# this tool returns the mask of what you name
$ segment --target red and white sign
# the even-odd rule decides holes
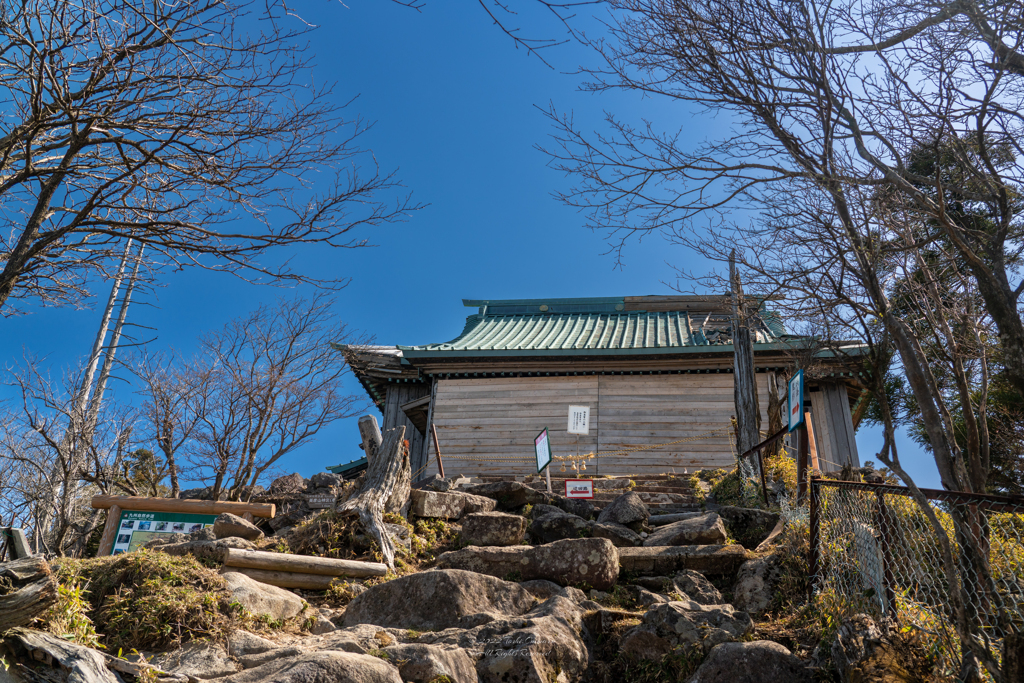
[[[594,498],[594,488],[592,480],[568,479],[565,482],[565,498]]]

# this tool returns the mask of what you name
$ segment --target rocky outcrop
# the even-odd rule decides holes
[[[410,512],[418,517],[444,519],[457,519],[464,514],[466,501],[464,497],[456,493],[448,493],[429,490],[423,490],[413,489],[411,493],[411,505]]]
[[[602,510],[597,520],[600,523],[612,522],[626,526],[645,523],[650,515],[646,505],[637,493],[630,491],[618,497]]]
[[[535,601],[530,593],[516,584],[478,573],[456,569],[443,569],[407,575],[370,588],[350,602],[344,614],[342,625],[346,627],[362,624],[430,631],[466,626],[477,620],[477,615],[495,616],[518,616],[529,610]]]
[[[305,489],[307,485],[305,478],[300,473],[292,473],[292,474],[281,476],[272,481],[268,493],[271,495],[278,495],[298,493]]]
[[[701,665],[687,683],[766,683],[770,682],[801,683],[812,683],[816,680],[811,671],[803,661],[796,657],[785,647],[775,642],[762,641],[725,643],[715,646]]]
[[[528,529],[530,540],[534,545],[541,545],[564,539],[586,538],[590,536],[590,526],[588,522],[577,516],[560,511],[535,516]]]
[[[503,511],[509,511],[517,509],[529,504],[534,505],[547,502],[547,494],[514,481],[501,481],[470,486],[465,489],[466,493],[482,496],[493,499],[497,502],[497,509]]]
[[[690,570],[684,570],[677,573],[672,579],[675,592],[679,593],[700,604],[709,605],[722,604],[723,600],[721,594],[703,574]],[[750,611],[742,608],[738,608],[744,611]]]
[[[292,657],[280,657],[260,666],[220,679],[224,683],[322,683],[403,683],[397,668],[380,658],[369,655],[338,651],[320,651],[302,654]]]
[[[462,539],[466,544],[478,546],[507,546],[516,545],[522,542],[526,529],[526,520],[521,516],[498,512],[479,512],[466,515],[462,520]]]
[[[590,522],[590,536],[598,538],[605,538],[612,542],[616,547],[633,547],[642,545],[643,541],[637,533],[625,526],[614,522]]]
[[[179,648],[168,652],[155,655],[150,663],[169,673],[182,675],[197,679],[212,679],[227,676],[241,670],[241,665],[231,658],[226,649],[219,644],[201,641],[194,641],[185,644]]]
[[[277,620],[284,620],[297,616],[305,607],[304,601],[293,593],[287,590],[259,582],[239,572],[229,570],[221,573],[234,601],[256,616],[264,616]]]
[[[747,552],[739,545],[714,545],[710,546],[682,546],[619,548],[619,558],[622,570],[638,575],[656,576],[673,574],[684,569],[694,570],[705,574],[734,576],[739,568],[748,558]]]
[[[562,585],[586,584],[603,591],[614,585],[619,572],[619,558],[615,547],[606,539],[590,538],[586,539],[567,539],[540,546],[489,547],[485,548],[472,547],[445,553],[438,558],[438,567],[460,569],[498,577],[519,580],[546,579]]]
[[[401,679],[407,683],[435,683],[444,676],[454,683],[465,681],[472,683],[477,680],[475,663],[466,651],[457,647],[411,643],[383,648],[383,652],[387,654],[389,661],[396,663],[399,669]]]
[[[630,631],[623,637],[620,646],[621,652],[636,658],[658,660],[664,655],[678,648],[688,651],[696,649],[706,652],[718,644],[739,640],[752,630],[752,621],[746,613],[735,610],[731,605],[702,605],[693,601],[674,601],[652,605],[643,618],[643,623]]]
[[[706,545],[724,544],[727,539],[726,528],[720,517],[712,511],[700,516],[660,526],[643,542],[645,546]]]
[[[549,502],[563,511],[577,516],[583,519],[588,520],[592,518],[595,510],[594,506],[588,499],[566,498],[562,496],[550,495],[548,498]]]
[[[743,508],[730,506],[721,506],[716,511],[722,519],[729,534],[746,549],[755,549],[769,536],[780,520],[780,514],[758,509]]]
[[[213,533],[216,539],[220,539],[232,537],[242,538],[250,541],[254,541],[264,536],[263,532],[253,524],[240,517],[230,513],[222,513],[217,517],[213,526]]]
[[[496,501],[490,498],[482,496],[469,494],[462,492],[458,492],[458,495],[462,496],[465,501],[464,514],[470,514],[480,512],[490,512],[495,510],[496,506]]]
[[[278,647],[278,644],[274,642],[243,630],[236,630],[229,635],[227,641],[227,650],[229,655],[233,657],[239,657],[247,655],[259,654]]]
[[[776,583],[780,573],[779,557],[773,554],[754,558],[744,563],[739,569],[733,590],[734,596],[733,602],[738,608],[751,613],[759,614],[764,612],[770,607],[773,597]]]

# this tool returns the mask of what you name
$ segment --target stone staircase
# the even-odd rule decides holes
[[[645,475],[634,479],[629,477],[599,478],[593,479],[595,488],[594,498],[590,500],[598,511],[619,496],[631,490],[637,493],[647,505],[652,514],[670,514],[696,511],[700,509],[699,499],[688,482],[673,475]],[[546,490],[546,479],[542,476],[532,475],[513,478],[537,490]],[[551,476],[551,488],[553,493],[563,495],[565,490],[565,480],[576,477]],[[495,482],[510,479],[510,477],[492,476],[483,476],[478,478],[484,482]]]

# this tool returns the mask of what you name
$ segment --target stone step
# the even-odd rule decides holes
[[[727,575],[735,574],[741,564],[748,559],[748,553],[743,547],[735,545],[625,547],[617,549],[621,568],[625,572],[630,572],[637,575],[656,576],[669,576],[675,572],[685,569],[695,570],[706,574]]]

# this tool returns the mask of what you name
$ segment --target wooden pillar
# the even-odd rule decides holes
[[[115,504],[108,508],[107,518],[100,541],[96,557],[102,557],[110,555],[118,532],[122,509],[119,505]]]
[[[798,447],[797,466],[798,490],[797,501],[798,505],[802,505],[807,499],[807,488],[809,440],[807,425],[807,416],[805,413],[805,422],[797,428],[798,439],[799,443]]]
[[[382,442],[382,437],[381,432],[375,417],[371,415],[365,415],[358,420],[358,426],[362,441],[362,445],[367,461],[369,467]]]

